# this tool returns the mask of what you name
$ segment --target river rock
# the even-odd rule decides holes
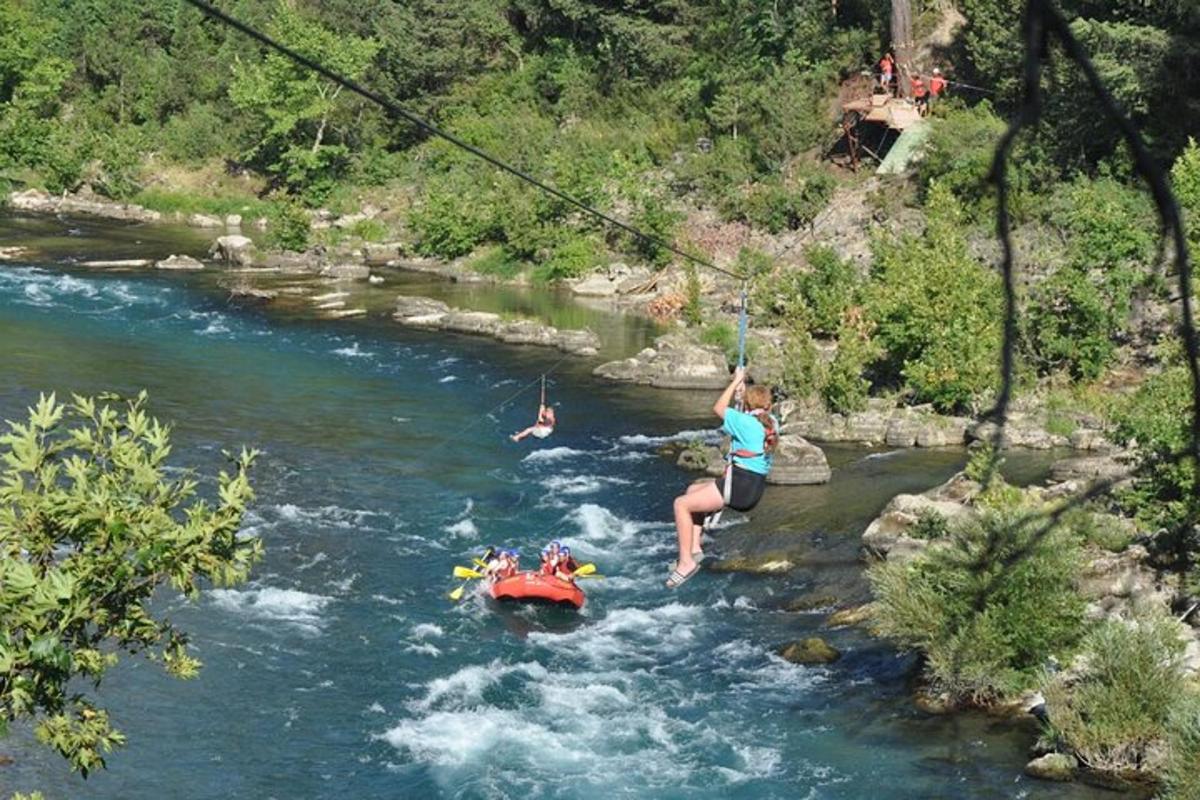
[[[223,227],[224,223],[220,218],[213,216],[200,213],[193,213],[187,219],[187,224],[192,227],[211,228]]]
[[[382,266],[391,264],[405,255],[405,249],[403,244],[398,242],[390,242],[388,243],[368,243],[362,246],[363,259],[370,266]]]
[[[224,221],[227,228],[236,229],[240,228],[243,220],[242,216],[238,214],[227,214]]]
[[[1033,449],[1048,449],[1068,446],[1069,442],[1068,437],[1048,433],[1040,422],[1025,414],[1014,414],[1009,417],[999,444],[1001,448],[1018,447]],[[993,421],[981,421],[968,426],[967,433],[968,439],[995,443],[998,430],[998,426]]]
[[[614,297],[618,292],[619,280],[614,279],[607,275],[601,274],[593,274],[572,284],[571,289],[574,294],[587,297]]]
[[[779,575],[789,572],[794,566],[793,562],[785,556],[777,553],[769,553],[756,556],[725,558],[711,564],[710,569],[715,572],[726,573],[740,573],[756,575]]]
[[[249,266],[253,263],[255,251],[253,240],[241,235],[231,234],[218,237],[210,249],[209,254],[214,255],[228,263],[243,266]]]
[[[830,614],[825,622],[825,626],[832,628],[862,625],[869,622],[874,617],[875,609],[872,603],[841,609]]]
[[[914,415],[906,414],[898,414],[888,420],[884,438],[885,445],[896,447],[912,447],[916,444],[922,421]]]
[[[918,429],[915,442],[916,446],[924,448],[962,445],[966,438],[967,420],[960,417],[946,417],[936,416],[922,423]]]
[[[1148,566],[1149,554],[1144,546],[1132,545],[1119,553],[1104,552],[1093,556],[1081,570],[1077,582],[1080,593],[1091,602],[1088,613],[1095,618],[1119,618],[1128,616],[1132,611],[1148,603],[1168,608],[1173,593],[1159,583],[1156,571]]]
[[[8,261],[27,258],[33,254],[31,249],[21,246],[4,246],[0,248],[0,261]]]
[[[1062,782],[1072,781],[1079,766],[1076,758],[1068,754],[1058,753],[1050,753],[1034,759],[1027,764],[1024,770],[1027,775],[1038,779]]]
[[[680,334],[669,334],[656,340],[654,348],[646,348],[635,357],[602,364],[595,369],[593,374],[609,380],[645,384],[662,388],[691,389],[722,389],[728,383],[730,373],[724,354],[716,347],[700,345]]]
[[[499,314],[455,309],[440,301],[423,297],[399,296],[393,318],[406,326],[450,331],[475,335],[486,335],[509,343],[549,346],[577,355],[595,355],[600,339],[590,330],[561,330],[530,320],[505,321]]]
[[[370,276],[370,268],[364,264],[344,263],[330,264],[322,268],[320,272],[322,276],[334,278],[338,280],[367,280]]]
[[[56,196],[37,189],[31,189],[10,194],[8,198],[8,205],[13,209],[28,212],[58,214],[78,214],[134,222],[157,222],[161,220],[161,213],[137,205],[114,202],[97,196],[86,188],[75,195]]]
[[[197,259],[184,255],[172,255],[165,259],[158,261],[155,266],[159,269],[170,270],[200,270],[204,269],[204,264]]]
[[[787,434],[780,437],[771,470],[767,477],[767,483],[779,485],[806,485],[827,483],[831,477],[831,471],[824,453],[820,448],[797,435]]]
[[[908,536],[910,531],[922,515],[931,512],[938,513],[950,522],[973,516],[974,512],[961,502],[937,499],[928,495],[899,494],[892,499],[877,518],[871,522],[862,535],[862,542],[869,552],[888,559],[902,559],[910,557],[924,549],[929,542]]]
[[[805,613],[822,611],[835,606],[838,602],[838,597],[828,594],[812,592],[789,599],[783,606],[783,610],[792,613]]]
[[[840,651],[819,637],[810,637],[802,640],[793,641],[778,648],[775,652],[783,659],[796,664],[817,664],[832,663],[841,657]]]
[[[1051,479],[1056,482],[1075,481],[1086,483],[1107,480],[1121,480],[1129,471],[1129,467],[1120,457],[1109,454],[1103,455],[1081,456],[1058,460],[1051,466]]]

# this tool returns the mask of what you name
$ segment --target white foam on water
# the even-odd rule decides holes
[[[448,375],[441,378],[438,382],[442,384],[452,382],[458,380],[457,376],[452,375]]]
[[[375,511],[348,509],[333,505],[314,507],[306,507],[288,503],[264,506],[258,526],[273,527],[282,523],[306,525],[325,528],[377,530],[369,523],[387,515]]]
[[[444,629],[437,624],[429,623],[420,623],[412,628],[411,635],[420,639],[444,636]]]
[[[508,665],[497,659],[485,665],[474,665],[463,668],[445,678],[434,679],[427,684],[427,690],[424,697],[409,704],[415,710],[431,710],[445,700],[455,706],[469,705],[482,702],[484,691],[510,675],[519,674],[536,681],[544,679],[549,673],[541,664],[534,662],[524,662]]]
[[[699,440],[706,443],[715,444],[720,442],[722,437],[719,431],[715,429],[705,429],[701,430],[685,430],[674,434],[664,435],[651,435],[637,434],[620,436],[617,441],[623,445],[635,447],[651,447],[671,443],[678,443]]]
[[[405,647],[405,652],[409,652],[423,655],[427,655],[435,658],[440,656],[442,651],[436,646],[430,643],[424,642],[419,643],[408,643]]]
[[[329,557],[323,552],[318,552],[308,561],[296,567],[297,571],[305,571],[325,561]]]
[[[583,451],[564,446],[560,446],[546,449],[535,450],[524,457],[521,461],[529,463],[543,463],[554,462],[580,455],[584,455],[588,451]]]
[[[351,346],[347,347],[338,348],[331,351],[333,354],[347,358],[374,358],[376,353],[360,349],[358,342],[353,342]]]
[[[292,589],[262,588],[247,590],[215,589],[208,592],[214,603],[220,609],[258,620],[291,625],[308,633],[319,633],[325,622],[323,612],[333,598]]]
[[[554,475],[540,481],[541,485],[551,493],[559,495],[577,495],[594,493],[611,486],[630,485],[631,481],[613,476],[591,475]]]
[[[465,518],[453,524],[445,526],[443,530],[455,536],[465,538],[477,538],[479,533],[478,529],[473,520],[469,518]]]

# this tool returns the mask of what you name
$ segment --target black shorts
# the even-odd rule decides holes
[[[751,510],[760,501],[766,484],[765,475],[751,471],[735,465],[732,469],[732,482],[729,502],[726,504],[732,509],[743,512]]]

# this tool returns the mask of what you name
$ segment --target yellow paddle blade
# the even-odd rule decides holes
[[[472,562],[477,566],[481,568],[481,569],[487,567],[488,565],[486,562],[478,558],[472,558]]]
[[[451,592],[449,594],[450,599],[457,601],[461,599],[463,595],[466,584],[462,584]]]
[[[454,577],[461,579],[476,579],[484,577],[482,573],[467,567],[459,566],[455,566],[453,570]]]
[[[596,565],[593,563],[588,563],[579,566],[573,574],[577,577],[589,575],[595,573],[596,569]]]

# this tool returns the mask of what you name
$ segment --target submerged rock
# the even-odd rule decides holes
[[[767,555],[723,559],[711,565],[710,569],[715,572],[729,573],[734,572],[759,575],[776,575],[785,573],[791,570],[794,565],[792,561],[779,554],[765,554]]]
[[[819,637],[810,637],[802,640],[793,641],[778,648],[776,652],[780,657],[792,663],[800,664],[831,663],[842,657],[840,651]]]
[[[839,602],[837,597],[828,594],[814,593],[808,593],[791,599],[784,604],[783,611],[795,613],[802,613],[820,611],[834,606]]]
[[[842,609],[831,614],[825,621],[825,625],[830,628],[862,625],[870,621],[874,614],[874,605],[869,603],[863,605]]]
[[[1034,759],[1027,764],[1024,770],[1027,775],[1038,779],[1065,782],[1073,781],[1079,765],[1077,759],[1069,754],[1057,753],[1050,753]]]

